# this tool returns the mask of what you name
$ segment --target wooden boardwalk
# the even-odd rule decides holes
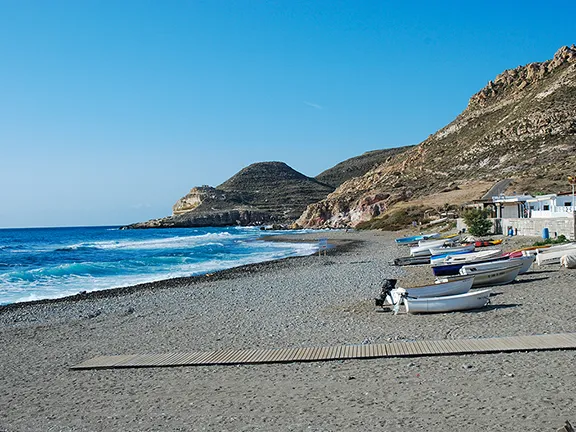
[[[327,347],[318,347],[270,349],[222,350],[217,351],[156,354],[146,354],[103,356],[96,357],[74,366],[70,369],[90,369],[187,366],[253,364],[266,363],[301,362],[394,357],[406,357],[488,353],[526,351],[576,349],[576,333],[491,338],[401,342],[382,344],[350,345]]]

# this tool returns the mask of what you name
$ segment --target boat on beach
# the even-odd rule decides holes
[[[466,245],[464,246],[459,246],[437,247],[433,247],[429,248],[430,253],[432,256],[459,253],[473,252],[475,248],[474,245]]]
[[[438,266],[448,264],[466,263],[490,259],[491,258],[502,258],[502,253],[501,249],[495,249],[493,250],[489,250],[473,252],[463,251],[455,253],[448,253],[439,255],[435,255],[430,258],[430,264],[433,266]]]
[[[522,262],[523,265],[520,269],[519,274],[523,274],[529,271],[532,265],[535,261],[536,260],[536,256],[532,255],[525,255],[527,256],[516,257],[510,258],[510,261],[515,261]]]
[[[388,304],[395,305],[402,302],[402,297],[407,296],[420,298],[435,297],[453,295],[466,293],[471,289],[473,282],[473,277],[467,277],[455,281],[437,282],[427,285],[411,287],[403,287],[383,289],[381,296],[384,296],[385,303]]]
[[[428,256],[421,256],[417,257],[402,257],[394,259],[393,264],[397,266],[419,265],[426,264],[430,264],[430,257]]]
[[[419,241],[418,246],[414,246],[410,248],[410,256],[431,256],[430,248],[438,248],[444,246],[453,244],[458,240],[454,239],[443,239],[428,241]]]
[[[538,249],[536,256],[536,261],[538,265],[559,264],[562,256],[571,254],[576,252],[576,243],[570,243],[566,244],[554,246],[542,250]]]
[[[417,242],[421,240],[423,240],[440,237],[440,233],[432,233],[430,234],[423,234],[415,236],[404,237],[395,239],[396,244],[405,244]]]
[[[484,289],[486,290],[472,291],[462,294],[445,296],[422,298],[413,298],[408,295],[403,295],[403,301],[407,313],[411,314],[418,313],[436,313],[460,311],[468,310],[479,309],[485,306],[489,303],[489,297],[492,289]],[[395,313],[398,313],[398,308],[395,307]]]
[[[546,250],[552,246],[550,245],[547,245],[543,246],[536,246],[526,247],[507,252],[503,255],[507,255],[511,258],[518,257],[525,255],[536,255],[539,249],[546,249]]]
[[[466,265],[477,264],[490,263],[490,262],[507,260],[509,257],[496,256],[489,258],[472,260],[470,261],[448,262],[444,264],[438,264],[430,267],[432,270],[435,276],[445,276],[456,275],[460,274],[460,269]]]
[[[438,281],[447,281],[458,280],[464,277],[470,276],[474,276],[473,287],[489,286],[496,285],[502,285],[507,284],[515,280],[524,264],[523,262],[510,263],[509,261],[498,261],[496,265],[494,262],[463,266],[460,270],[459,275],[442,277],[437,278]]]
[[[500,239],[496,240],[487,240],[481,241],[483,240],[471,242],[465,244],[472,244],[476,247],[487,247],[491,246],[500,245],[503,241],[503,239]]]

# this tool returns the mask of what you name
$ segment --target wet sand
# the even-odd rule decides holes
[[[373,304],[384,278],[398,278],[403,285],[432,279],[428,266],[398,268],[389,264],[394,258],[406,254],[407,248],[394,245],[392,233],[352,232],[325,232],[299,237],[304,240],[326,237],[337,246],[324,256],[301,257],[242,267],[197,278],[183,278],[57,300],[37,302],[0,308],[0,431],[255,431],[426,430],[554,431],[567,420],[576,421],[576,351],[566,351],[338,361],[334,362],[81,371],[68,370],[70,366],[99,355],[228,349],[296,347],[389,342],[397,340],[447,339],[576,332],[576,271],[547,266],[519,277],[516,283],[494,288],[490,306],[481,311],[430,315],[398,315],[376,311]],[[533,241],[519,237],[503,248]]]

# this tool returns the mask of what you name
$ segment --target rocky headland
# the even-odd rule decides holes
[[[456,119],[420,144],[395,156],[363,175],[346,181],[325,199],[308,207],[296,223],[308,227],[338,227],[353,226],[380,217],[400,203],[410,202],[428,195],[458,190],[464,191],[471,190],[473,194],[459,193],[462,200],[478,198],[496,182],[508,178],[512,180],[507,190],[534,193],[567,190],[566,176],[572,173],[576,162],[576,46],[562,47],[551,60],[540,63],[533,63],[503,72],[470,99],[468,106]]]
[[[281,224],[289,225],[294,222],[309,204],[323,199],[335,188],[298,172],[282,162],[262,162],[250,165],[217,187],[204,186],[192,188],[188,194],[177,201],[173,207],[173,214],[167,217],[130,225],[125,228],[150,228],[215,226]]]

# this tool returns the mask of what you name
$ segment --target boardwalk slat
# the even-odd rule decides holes
[[[387,348],[389,351],[391,356],[395,357],[399,355],[400,354],[399,347],[399,343],[395,342],[393,342],[387,346]]]
[[[330,347],[322,347],[319,352],[317,356],[317,360],[325,360],[328,358],[328,354],[330,350]]]
[[[167,366],[174,366],[179,364],[178,360],[183,357],[183,353],[179,352],[174,352],[176,353],[172,353],[172,355],[166,358],[162,361],[162,365]]]
[[[416,341],[415,344],[415,348],[418,355],[426,355],[431,354],[431,352],[428,347],[426,343],[423,341]]]

